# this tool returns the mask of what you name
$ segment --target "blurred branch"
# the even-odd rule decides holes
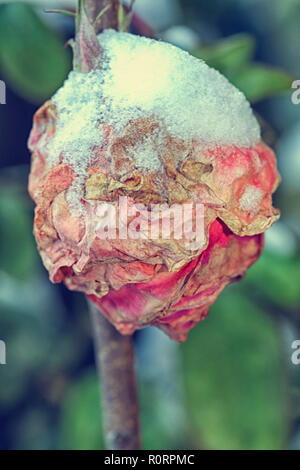
[[[105,435],[107,448],[111,450],[129,450],[140,449],[137,395],[135,380],[134,365],[134,356],[133,345],[131,336],[122,336],[117,331],[104,317],[95,306],[90,303],[90,308],[94,334],[96,357],[101,385],[102,391],[102,402],[105,424]]]

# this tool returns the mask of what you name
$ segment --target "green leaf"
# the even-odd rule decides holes
[[[236,449],[280,449],[284,447],[286,435],[286,414],[287,398],[284,393],[285,378],[282,365],[280,338],[276,326],[268,316],[239,293],[240,286],[231,286],[222,295],[212,309],[208,318],[191,332],[189,339],[182,347],[183,361],[188,409],[195,436],[193,448]]]
[[[32,213],[29,201],[21,192],[4,186],[0,192],[0,218],[1,222],[0,229],[0,269],[14,277],[23,280],[27,278],[34,273],[39,263],[36,246],[32,232]]]
[[[246,65],[237,72],[228,76],[229,80],[241,91],[242,91],[250,102],[256,102],[261,100],[278,94],[291,89],[291,86],[294,78],[285,71],[278,68],[256,64]]]
[[[258,261],[254,264],[248,272],[244,282],[243,283],[244,287],[249,286],[266,299],[271,301],[280,307],[285,308],[296,309],[300,303],[300,257],[288,258],[265,251]]]
[[[216,69],[225,75],[229,80],[233,84],[244,93],[249,101],[254,102],[273,96],[284,91],[289,90],[294,79],[291,75],[280,69],[251,62],[252,61],[255,45],[255,40],[252,35],[244,34],[239,34],[219,41],[215,44],[208,46],[201,46],[191,53],[197,57],[201,58],[210,66]]]
[[[196,57],[201,58],[210,66],[218,70],[224,74],[229,74],[252,59],[255,46],[255,40],[252,35],[244,34],[239,34],[219,41],[215,44],[210,46],[199,46],[193,53]]]
[[[22,3],[14,3],[0,6],[0,66],[2,78],[19,94],[26,99],[34,103],[40,103],[51,96],[60,86],[65,78],[70,67],[69,54],[62,42],[40,19],[29,5]]]

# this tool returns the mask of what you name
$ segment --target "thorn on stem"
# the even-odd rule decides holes
[[[70,16],[76,17],[76,13],[71,11],[59,9],[55,9],[53,10],[44,10],[46,14],[47,13],[55,13],[64,14]]]
[[[103,15],[104,13],[105,15],[106,11],[108,11],[111,7],[111,5],[108,5],[102,9],[98,14],[95,20],[95,24]]]

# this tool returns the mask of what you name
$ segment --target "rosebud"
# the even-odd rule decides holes
[[[36,204],[34,231],[39,250],[52,282],[64,282],[69,289],[83,292],[116,327],[124,335],[151,324],[160,327],[175,340],[183,341],[192,327],[206,316],[210,307],[227,284],[242,277],[259,256],[263,247],[263,233],[280,215],[272,206],[272,195],[279,182],[274,153],[260,140],[258,125],[244,96],[220,74],[176,47],[160,42],[123,33],[107,31],[98,36],[102,59],[85,73],[72,71],[61,90],[36,113],[29,143],[32,154],[32,165],[29,183],[30,193]],[[188,220],[170,218],[170,209],[192,207]],[[156,228],[168,227],[168,236],[153,228],[153,214],[159,204],[161,220]],[[198,225],[197,206],[204,208],[204,217]],[[194,238],[183,237],[186,221]]]

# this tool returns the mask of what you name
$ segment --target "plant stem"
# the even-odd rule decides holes
[[[94,23],[97,34],[102,30],[110,28],[118,30],[118,20],[119,0],[85,0],[85,8],[90,19]],[[96,19],[99,13],[107,6],[111,6],[97,21]]]
[[[117,331],[105,318],[95,306],[90,303],[90,308],[93,328],[96,359],[100,380],[103,412],[105,425],[104,429],[107,448],[113,450],[125,450],[140,449],[140,443],[138,417],[138,404],[134,368],[134,350],[131,336],[122,336]],[[94,25],[97,33],[106,28],[118,29],[118,16],[119,0],[85,0],[85,8],[89,18]],[[104,10],[108,5],[110,6],[97,21],[96,20],[100,12]]]
[[[90,307],[93,327],[96,357],[102,392],[102,404],[105,426],[105,436],[107,448],[111,450],[131,450],[140,449],[140,444],[138,418],[138,406],[134,367],[134,356],[133,345],[131,336],[122,336],[117,331],[104,317],[95,306],[90,303]]]

